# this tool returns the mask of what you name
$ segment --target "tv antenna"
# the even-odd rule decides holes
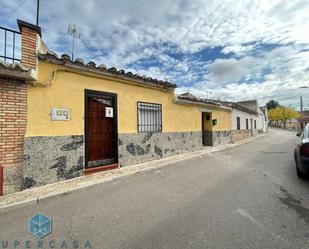
[[[71,57],[73,62],[74,57],[75,41],[76,37],[78,40],[81,36],[81,30],[74,24],[70,24],[68,30],[68,34],[72,36],[72,55]]]
[[[211,96],[211,91],[206,91],[207,99],[209,99],[210,94]]]

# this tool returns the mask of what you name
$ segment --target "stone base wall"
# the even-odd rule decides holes
[[[231,143],[231,131],[204,131],[203,133],[203,137],[204,145],[210,146],[214,146],[227,144]]]
[[[49,137],[26,137],[24,144],[24,153],[23,176],[23,188],[29,188],[33,186],[38,186],[47,184],[76,177],[81,175],[84,168],[84,136],[53,136]]]
[[[23,189],[52,183],[76,177],[83,174],[84,166],[84,136],[62,136],[40,137],[26,137],[24,145],[24,157],[23,170],[19,173],[22,180]],[[202,149],[202,136],[201,132],[174,132],[169,133],[147,133],[119,134],[118,146],[119,166],[125,166],[135,164],[158,159],[178,154]]]
[[[251,131],[250,129],[248,129],[243,130],[233,130],[231,134],[232,139],[232,143],[234,143],[240,141],[244,139],[248,139],[248,138],[256,136],[259,133],[263,133],[263,131],[261,130],[255,130]]]
[[[125,166],[144,162],[159,159],[177,154],[199,150],[203,149],[202,142],[202,132],[169,132],[155,133],[149,132],[151,133],[141,133],[123,134],[119,134],[119,145],[118,149],[119,157],[119,162],[120,166]]]
[[[251,138],[251,131],[249,130],[233,130],[232,133],[232,143],[238,142],[238,141],[249,138],[250,136]]]
[[[222,145],[231,143],[231,131],[214,131],[213,134],[213,146]]]
[[[35,186],[39,186],[56,182],[76,177],[82,175],[85,163],[84,160],[84,135],[74,135],[72,136],[31,137],[25,137],[24,148],[24,157],[23,170],[18,173],[23,180],[22,183],[24,189]],[[119,164],[121,167],[159,159],[178,154],[195,151],[203,149],[202,132],[171,132],[151,133],[140,133],[118,134],[118,150]],[[221,131],[219,132],[211,132],[208,134],[211,139],[212,145],[219,145],[231,143],[232,136],[230,131]]]

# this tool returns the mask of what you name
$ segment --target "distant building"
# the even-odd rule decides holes
[[[230,102],[223,102],[232,108],[232,142],[236,142],[240,140],[254,136],[258,133],[266,132],[268,128],[268,121],[267,108],[259,108],[257,100],[248,100],[250,101]]]

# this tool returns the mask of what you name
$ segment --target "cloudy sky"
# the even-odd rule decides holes
[[[261,105],[273,98],[284,104],[299,108],[299,97],[303,94],[305,106],[309,109],[309,89],[298,88],[309,84],[309,0],[253,0],[249,1],[233,0],[194,0],[130,0],[89,0],[85,1],[63,0],[41,0],[40,23],[44,40],[50,49],[60,54],[65,53],[70,54],[71,40],[67,33],[69,24],[75,24],[81,29],[81,37],[77,43],[76,56],[83,58],[86,62],[91,61],[113,67],[121,68],[149,76],[170,81],[178,85],[176,92],[181,93],[188,90],[197,96],[217,99],[236,100],[258,99]],[[35,23],[36,0],[0,0],[0,25],[16,29],[16,18]]]

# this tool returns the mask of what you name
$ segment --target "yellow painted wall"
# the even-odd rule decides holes
[[[174,92],[167,92],[130,84],[129,82],[122,82],[112,79],[104,79],[92,76],[87,76],[75,73],[58,71],[52,85],[48,86],[28,86],[28,115],[26,136],[51,136],[74,135],[84,134],[84,89],[89,89],[107,92],[117,93],[118,97],[118,129],[119,133],[137,133],[137,101],[142,101],[162,104],[163,126],[163,132],[197,131],[201,131],[201,113],[198,106],[190,105],[184,105],[172,102],[174,101]],[[40,61],[39,66],[39,71],[38,82],[45,83],[51,82],[53,70],[66,67]],[[231,112],[219,111],[213,112],[213,118],[218,118],[218,126],[214,129],[231,129]],[[68,108],[71,112],[71,121],[51,121],[50,114],[51,108]],[[225,120],[220,121],[221,117]]]
[[[231,113],[227,111],[217,110],[213,110],[212,113],[207,113],[207,114],[211,115],[210,120],[206,120],[206,114],[204,117],[204,121],[203,119],[204,125],[204,130],[207,131],[220,131],[231,130],[232,123],[231,118]],[[217,124],[215,125],[213,125],[213,120],[214,120],[217,119]]]
[[[232,113],[221,110],[214,110],[216,111],[212,112],[212,119],[217,119],[217,125],[213,126],[213,131],[220,131],[231,130],[232,125],[231,114]]]

